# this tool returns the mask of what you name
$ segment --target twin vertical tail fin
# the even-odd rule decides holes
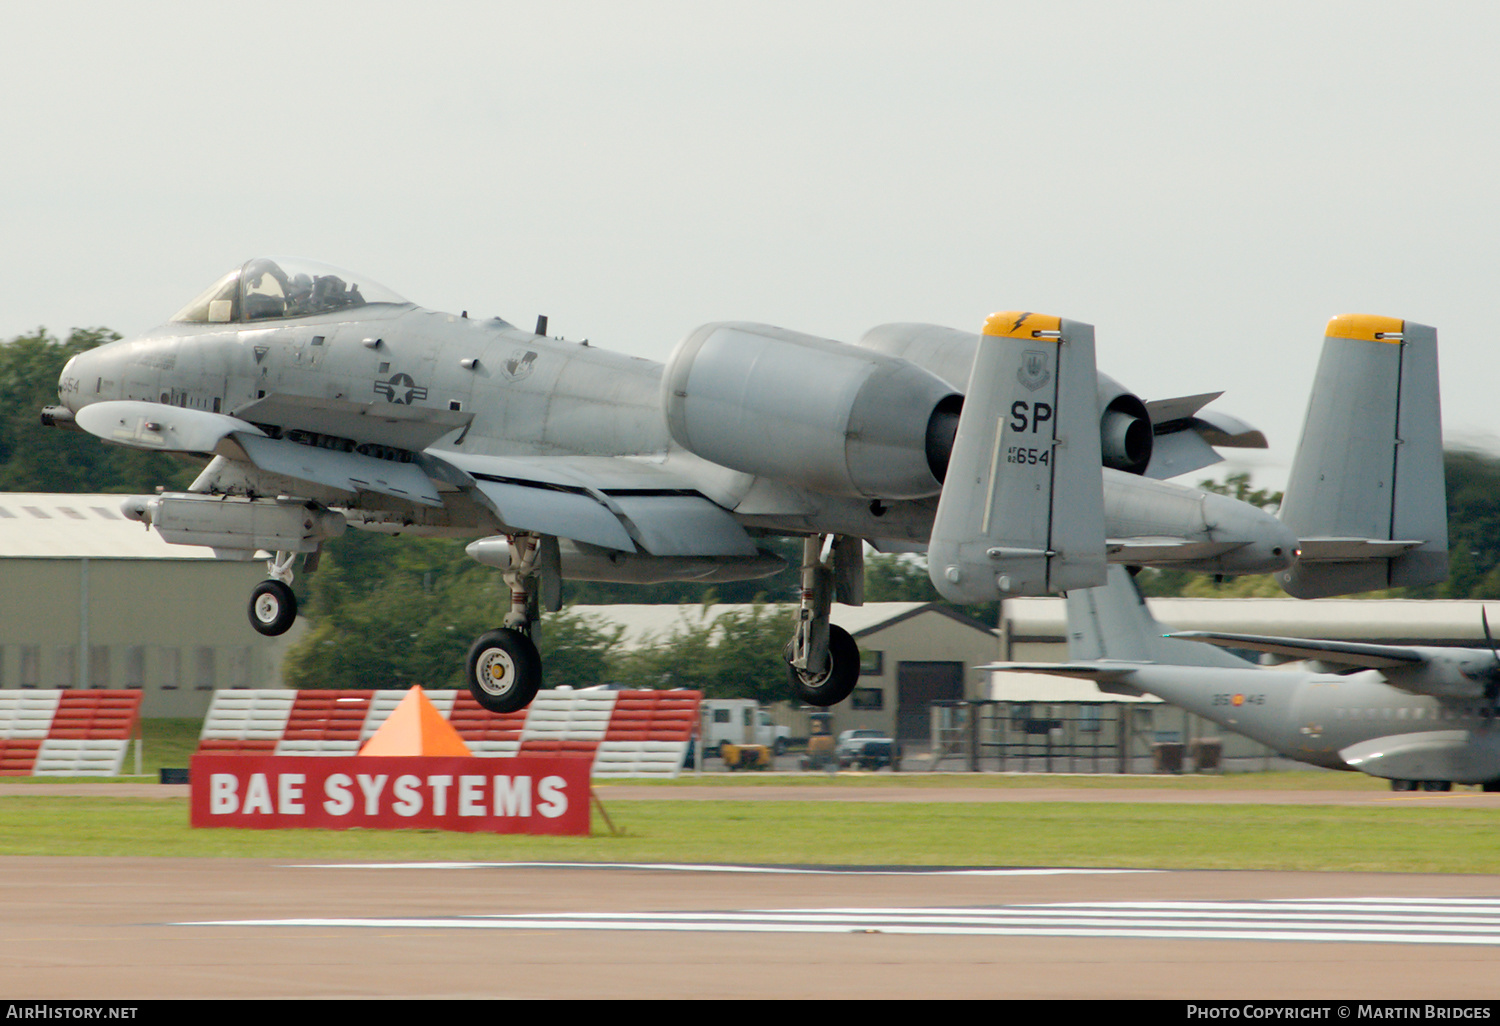
[[[1343,315],[1330,320],[1301,438],[1279,517],[1300,539],[1296,565],[1276,576],[1289,595],[1308,598],[1438,582],[1447,576],[1447,524],[1435,329],[1409,321],[1366,315]]]
[[[981,335],[929,544],[929,572],[938,591],[950,601],[966,603],[991,601],[1015,595],[1040,595],[1099,585],[1105,581],[1104,512],[1093,327],[1089,325],[1031,313],[1001,313],[990,316]]]

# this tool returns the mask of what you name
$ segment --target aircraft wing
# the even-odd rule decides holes
[[[1126,683],[1136,672],[1150,664],[1100,661],[1096,662],[1053,663],[1042,662],[1034,663],[1003,662],[981,665],[974,669],[999,672],[1040,673],[1083,679],[1103,683]]]
[[[263,471],[348,492],[371,491],[430,506],[439,506],[443,503],[433,482],[417,465],[378,458],[358,452],[301,444],[286,438],[273,438],[253,423],[225,414],[139,401],[110,401],[89,405],[77,419],[79,427],[107,441],[135,448],[202,455],[219,455]]]
[[[1273,637],[1194,631],[1167,633],[1164,637],[1193,640],[1221,647],[1265,652],[1305,660],[1315,660],[1367,669],[1382,669],[1416,666],[1427,663],[1427,657],[1417,650],[1402,647],[1295,638]]]
[[[757,556],[759,549],[731,514],[704,496],[691,481],[650,461],[611,457],[498,457],[429,449],[410,462],[271,437],[255,424],[282,421],[300,431],[346,432],[401,449],[462,426],[455,417],[410,417],[402,406],[370,412],[348,403],[272,397],[243,412],[258,418],[254,424],[238,416],[136,401],[111,401],[89,405],[78,419],[79,426],[102,439],[136,448],[219,456],[264,472],[350,493],[376,492],[432,507],[444,506],[444,487],[467,492],[509,529],[564,538],[622,552],[684,557]]]
[[[467,490],[503,524],[513,530],[556,536],[624,552],[640,551],[657,556],[755,556],[759,549],[731,514],[704,496],[690,481],[651,462],[612,457],[499,457],[430,450],[423,457],[437,466],[436,471]]]

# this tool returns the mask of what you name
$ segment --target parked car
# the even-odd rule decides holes
[[[894,764],[895,742],[880,730],[872,729],[852,729],[840,732],[836,748],[836,755],[841,769],[857,765],[863,769],[877,769]]]

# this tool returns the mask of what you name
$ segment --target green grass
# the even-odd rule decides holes
[[[257,857],[294,860],[652,861],[769,864],[1014,866],[1500,873],[1500,837],[1492,810],[1444,808],[1438,795],[1429,803],[1344,807],[1263,804],[1011,803],[779,801],[739,799],[767,786],[832,787],[856,794],[873,786],[921,791],[936,788],[1113,790],[1123,788],[1200,792],[1316,790],[1385,791],[1387,783],[1361,774],[1311,771],[1217,775],[911,774],[684,774],[678,781],[621,781],[661,789],[707,786],[724,791],[715,801],[611,800],[612,782],[595,786],[619,835],[612,835],[596,812],[592,838],[550,838],[424,831],[364,831],[192,829],[185,798],[61,797],[40,794],[0,797],[0,856]],[[146,777],[154,781],[161,767],[186,767],[198,741],[198,720],[144,720]],[[6,783],[56,783],[58,778],[6,778]]]
[[[592,838],[551,838],[421,831],[363,831],[191,829],[185,799],[72,798],[25,796],[0,798],[0,855],[255,857],[307,860],[525,860],[718,862],[761,864],[937,865],[1500,873],[1500,838],[1489,810],[1430,807],[1352,807],[1251,805],[1091,803],[858,803],[751,801],[610,801],[605,787],[601,794],[619,836],[609,834],[597,814]]]
[[[934,773],[841,772],[836,775],[809,772],[792,774],[704,772],[701,776],[687,770],[676,780],[624,780],[621,784],[667,788],[704,786],[724,788],[799,787],[950,789],[1158,789],[1170,791],[1209,791],[1278,790],[1389,791],[1389,782],[1360,773],[1312,770],[1304,771],[1172,775],[1152,774]],[[613,783],[596,781],[595,787],[604,794]]]

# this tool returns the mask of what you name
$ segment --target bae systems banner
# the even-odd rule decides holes
[[[293,827],[391,829],[411,828],[479,832],[588,835],[589,827],[590,760],[566,758],[388,757],[344,757],[197,755],[191,761],[191,824],[195,827],[282,828]]]

